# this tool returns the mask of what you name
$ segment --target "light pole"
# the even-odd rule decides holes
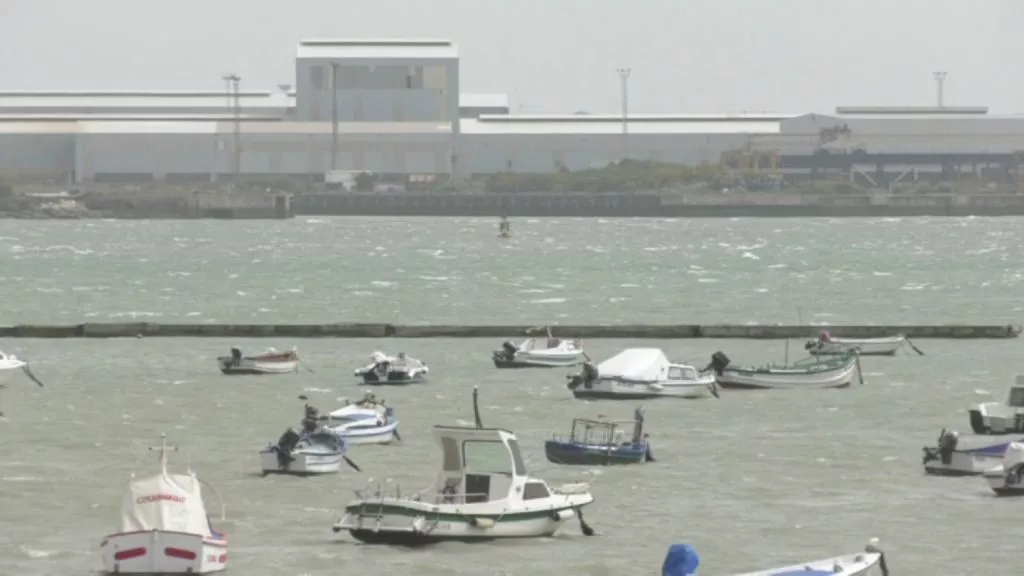
[[[936,81],[937,97],[937,105],[940,109],[944,107],[944,83],[949,72],[943,71],[936,71],[932,73]]]
[[[339,67],[338,63],[335,62],[330,64],[331,74],[331,109],[332,113],[331,146],[331,154],[330,167],[332,172],[337,169],[338,141],[338,99],[337,80]]]
[[[239,87],[241,78],[237,75],[232,73],[221,76],[225,82],[229,100],[232,109],[233,119],[233,145],[232,168],[232,179],[231,190],[234,191],[237,187],[237,183],[240,173],[241,151],[241,109]]]
[[[622,160],[626,160],[629,156],[628,135],[628,82],[631,71],[631,68],[618,68],[617,71],[620,77],[621,89],[622,125]]]

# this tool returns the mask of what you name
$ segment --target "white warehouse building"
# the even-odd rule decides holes
[[[409,175],[455,175],[460,177],[501,172],[541,173],[597,167],[626,157],[692,164],[720,162],[724,154],[742,149],[773,157],[773,169],[841,168],[853,163],[883,172],[888,164],[1002,164],[1015,172],[1019,150],[1024,150],[1024,116],[990,117],[984,108],[837,109],[834,114],[630,114],[626,136],[620,114],[514,115],[507,94],[462,94],[456,44],[446,40],[304,40],[297,46],[294,84],[263,91],[220,91],[130,92],[0,92],[0,181],[216,181],[234,176],[296,176],[319,181],[332,171]]]

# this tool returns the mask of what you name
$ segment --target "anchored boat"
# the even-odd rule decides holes
[[[381,487],[372,495],[357,492],[357,499],[346,505],[344,515],[333,526],[335,532],[346,530],[357,540],[367,543],[419,545],[442,541],[480,542],[506,538],[544,537],[553,535],[566,520],[577,517],[584,535],[593,535],[593,530],[583,521],[582,508],[594,501],[587,484],[573,484],[554,489],[542,480],[529,476],[514,433],[503,429],[482,427],[477,402],[477,388],[473,391],[476,427],[434,426],[433,434],[443,454],[436,483],[420,493],[403,496],[397,488],[393,494],[384,494]]]
[[[424,382],[429,371],[428,365],[419,360],[409,357],[404,353],[400,353],[395,357],[391,357],[381,352],[377,351],[371,355],[371,364],[355,370],[355,375],[361,377],[366,385],[403,385]]]
[[[300,360],[294,347],[289,351],[282,353],[270,347],[266,352],[253,356],[244,356],[240,347],[232,347],[230,356],[222,356],[217,359],[222,373],[228,375],[247,375],[280,374],[297,372]]]
[[[201,491],[201,482],[191,471],[187,474],[170,474],[167,469],[167,451],[177,449],[166,445],[166,435],[161,435],[161,445],[150,449],[160,452],[160,473],[151,477],[131,480],[123,502],[120,532],[105,537],[100,546],[105,571],[109,574],[206,574],[223,571],[227,566],[228,539],[225,535],[214,530],[207,515]],[[221,501],[221,520],[223,521],[224,507]]]
[[[968,448],[960,446],[959,432],[943,429],[940,433],[936,446],[923,448],[923,457],[922,462],[926,473],[933,475],[948,476],[974,476],[981,475],[999,465],[1011,441],[985,444]]]
[[[24,373],[34,382],[42,388],[43,384],[31,371],[28,363],[13,355],[0,351],[0,388],[4,387],[19,370]]]
[[[691,399],[717,397],[716,375],[710,371],[700,371],[689,365],[671,363],[660,348],[631,348],[623,351],[595,366],[589,362],[584,364],[580,373],[568,376],[567,386],[576,398],[626,399],[635,400],[667,397]]]
[[[983,476],[997,496],[1024,496],[1024,443],[1012,442],[1007,448],[1001,461],[1001,465],[986,471]]]
[[[1005,401],[982,403],[969,410],[969,419],[972,430],[977,434],[999,434],[1024,433],[1024,375],[1017,375],[1013,386],[1009,390]]]
[[[393,407],[386,406],[384,400],[377,400],[373,393],[367,393],[361,402],[348,403],[343,407],[321,417],[321,424],[343,438],[348,445],[365,444],[386,444],[394,440],[401,440],[398,430],[399,423]]]
[[[517,345],[510,341],[503,342],[502,349],[492,351],[492,360],[496,368],[547,368],[570,367],[583,363],[587,358],[580,341],[554,338],[549,336],[548,338],[533,338],[527,339]]]
[[[643,426],[645,413],[643,407],[637,407],[633,421],[619,421],[603,419],[574,418],[568,438],[554,438],[545,442],[545,454],[548,461],[556,464],[567,465],[586,465],[590,466],[605,465],[630,464],[655,461],[652,453],[648,434],[645,435]],[[621,426],[627,424],[632,425],[632,437],[626,442]]]
[[[289,427],[275,444],[271,443],[260,452],[262,471],[263,475],[272,474],[286,474],[302,476],[338,473],[343,461],[358,472],[360,468],[346,456],[347,446],[343,438],[331,430],[320,425],[320,416],[316,408],[306,405],[301,434]]]
[[[769,365],[761,367],[741,367],[732,365],[730,359],[720,351],[713,354],[709,367],[713,369],[717,377],[718,386],[728,389],[802,389],[847,388],[853,382],[864,383],[860,367],[859,357],[854,351],[841,356],[823,358],[811,357],[786,366]]]
[[[878,539],[873,538],[863,552],[816,560],[788,566],[740,574],[734,576],[867,576],[872,575],[889,576],[885,555],[878,547]],[[662,576],[696,576],[700,561],[699,554],[688,544],[677,544],[670,547],[662,568]]]
[[[826,331],[822,331],[817,340],[809,341],[804,345],[809,354],[817,356],[842,355],[854,352],[861,356],[892,356],[904,346],[908,346],[920,355],[925,355],[904,335],[899,335],[875,338],[834,338]]]

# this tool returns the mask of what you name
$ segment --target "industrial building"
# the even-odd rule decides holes
[[[783,173],[848,172],[868,181],[893,180],[910,171],[936,171],[946,176],[993,167],[1009,179],[1018,178],[1018,150],[1024,150],[1024,116],[991,116],[985,108],[840,108],[831,114],[702,114],[668,115],[618,114],[521,115],[513,113],[506,94],[461,94],[458,51],[454,43],[444,40],[306,40],[297,45],[294,84],[263,91],[240,90],[243,80],[225,76],[225,91],[129,92],[0,92],[0,181],[104,182],[153,180],[211,182],[239,176],[291,176],[320,181],[334,173],[369,172],[394,175],[453,175],[458,178],[501,172],[539,173],[594,168],[626,157],[692,164],[723,162],[736,169]]]

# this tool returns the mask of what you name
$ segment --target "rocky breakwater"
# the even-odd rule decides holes
[[[15,338],[77,338],[171,337],[298,338],[512,338],[542,333],[537,327],[480,325],[396,325],[385,323],[283,324],[168,324],[145,323],[88,323],[72,325],[30,325],[0,326],[0,337]],[[557,337],[599,339],[657,339],[661,340],[707,338],[742,339],[795,339],[815,337],[825,327],[835,337],[868,338],[901,334],[912,338],[965,339],[1004,339],[1017,337],[1022,330],[1019,326],[1007,325],[816,326],[743,325],[599,325],[551,326],[552,334]]]

